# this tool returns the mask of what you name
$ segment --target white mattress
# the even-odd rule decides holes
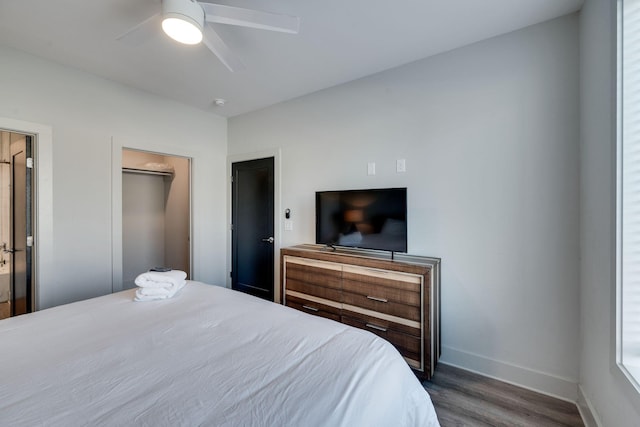
[[[133,303],[134,290],[127,291],[0,321],[0,424],[15,426],[51,425],[56,426],[104,425],[193,426],[437,426],[438,422],[429,396],[403,359],[391,345],[373,334],[223,288],[191,281],[175,299]]]

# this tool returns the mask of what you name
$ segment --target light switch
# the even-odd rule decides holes
[[[375,162],[369,162],[367,166],[367,174],[370,175],[374,175],[376,174],[375,167]]]
[[[397,173],[402,173],[406,172],[406,166],[405,159],[398,159],[396,165],[396,169]]]
[[[284,227],[285,231],[292,231],[293,229],[293,224],[292,220],[285,220],[284,223]]]

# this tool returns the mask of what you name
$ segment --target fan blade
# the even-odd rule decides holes
[[[161,25],[161,13],[156,13],[156,14],[148,18],[125,32],[116,38],[117,41],[122,41],[134,46],[138,45],[156,35]]]
[[[244,69],[244,66],[238,58],[234,55],[233,55],[228,47],[215,31],[209,25],[205,25],[203,37],[203,42],[219,59],[231,72],[238,71]]]
[[[299,18],[292,16],[271,13],[254,10],[203,2],[199,2],[205,12],[205,19],[207,22],[227,24],[274,31],[297,34],[299,30]]]

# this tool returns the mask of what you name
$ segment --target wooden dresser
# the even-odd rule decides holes
[[[281,250],[281,280],[283,304],[308,313],[324,317],[372,332],[386,339],[396,347],[420,378],[430,379],[440,354],[440,320],[439,303],[440,259],[397,254],[392,261],[388,255],[366,250],[348,249],[329,250],[320,245],[300,245]]]

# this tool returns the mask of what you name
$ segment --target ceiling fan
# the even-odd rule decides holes
[[[116,40],[126,40],[131,41],[140,40],[155,32],[160,23],[165,33],[178,42],[186,44],[197,44],[202,43],[217,56],[222,63],[232,72],[244,68],[243,64],[235,56],[209,23],[218,23],[296,34],[299,30],[299,17],[271,13],[194,0],[162,0],[162,10],[119,36]]]

